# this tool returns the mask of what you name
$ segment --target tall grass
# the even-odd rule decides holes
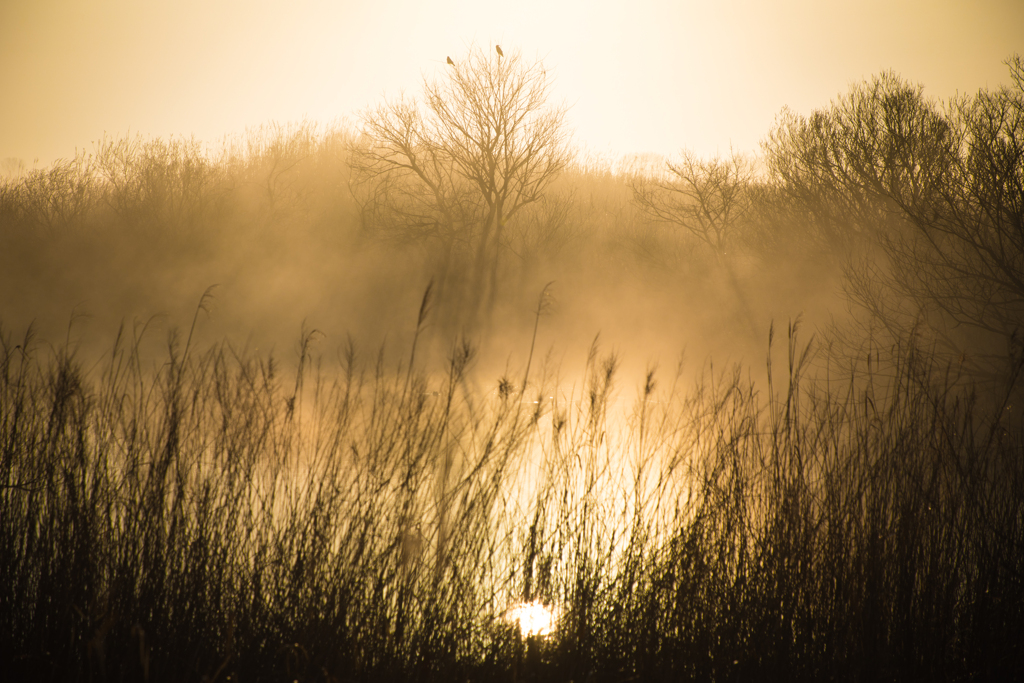
[[[1024,441],[1021,426],[978,411],[969,392],[944,386],[921,355],[903,354],[885,379],[830,382],[807,375],[810,355],[791,327],[785,371],[770,367],[767,388],[709,369],[693,388],[650,372],[630,408],[616,390],[617,359],[592,349],[583,386],[563,387],[538,371],[494,379],[493,391],[473,389],[471,345],[454,344],[445,369],[420,368],[413,349],[398,368],[345,347],[336,366],[311,354],[314,333],[302,334],[295,373],[284,373],[275,358],[242,354],[223,342],[201,350],[192,339],[170,338],[164,360],[151,364],[142,357],[140,331],[122,331],[105,360],[90,366],[65,346],[48,353],[30,337],[0,336],[0,668],[26,679],[95,680],[791,680],[1011,679],[1024,671],[1019,635],[1024,624]],[[523,638],[504,616],[512,604],[536,600],[559,608],[555,634]]]

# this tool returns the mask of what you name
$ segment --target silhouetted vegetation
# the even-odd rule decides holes
[[[1014,680],[1024,673],[1024,441],[1020,282],[1024,267],[1024,90],[1020,59],[1009,60],[1014,86],[938,104],[892,74],[881,74],[806,117],[785,111],[765,141],[765,157],[620,163],[568,156],[561,135],[562,109],[545,110],[546,74],[509,49],[457,60],[427,92],[430,128],[411,105],[395,102],[367,113],[364,131],[303,125],[260,129],[211,150],[192,140],[106,139],[74,158],[0,183],[0,255],[7,317],[23,335],[0,328],[0,671],[19,680],[627,681],[632,680]],[[99,322],[179,305],[225,273],[234,281],[202,295],[186,335],[170,330],[162,348],[156,322],[123,326],[112,342],[87,338],[77,317],[59,345],[36,339],[29,317],[53,318],[57,291],[89,291],[109,308]],[[707,336],[706,345],[743,353],[740,363],[647,370],[635,388],[620,379],[629,356],[684,343],[666,310]],[[843,286],[852,313],[825,322],[803,343],[793,322],[784,344],[772,341],[770,318],[805,306],[805,288],[826,289]],[[592,308],[613,310],[635,343],[618,356],[594,341],[584,360],[543,353],[548,334],[567,346],[601,315],[577,313],[592,296]],[[256,327],[273,348],[279,327],[307,305],[312,322],[287,360],[234,337]],[[522,635],[508,616],[523,601],[549,604],[559,617],[551,635]],[[537,171],[498,173],[521,141]],[[524,138],[501,117],[515,111],[546,124]],[[205,315],[241,290],[253,292],[233,317]],[[473,101],[491,85],[518,83],[511,100]],[[339,346],[334,327],[353,331]]]
[[[1024,67],[1019,57],[1008,60],[1013,86],[957,98],[943,106],[925,97],[920,86],[911,86],[890,73],[880,75],[807,118],[786,112],[765,144],[772,176],[785,194],[809,214],[829,243],[845,245],[853,258],[849,279],[852,296],[891,339],[906,339],[918,333],[975,372],[988,374],[990,380],[1007,375],[1006,359],[1021,355],[1021,326],[1024,316]]]
[[[494,56],[477,48],[444,72],[440,80],[425,82],[423,104],[405,98],[382,105],[362,115],[364,131],[351,156],[358,196],[367,225],[392,238],[425,246],[437,255],[438,283],[450,305],[452,331],[489,332],[489,318],[496,302],[505,226],[524,209],[542,200],[550,185],[570,160],[565,121],[566,108],[551,106],[547,99],[552,80],[540,63],[526,64],[517,50],[504,57],[499,46]]]

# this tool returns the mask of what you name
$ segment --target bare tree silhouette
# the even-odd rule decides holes
[[[682,228],[711,249],[714,262],[732,287],[745,319],[755,337],[759,333],[753,311],[741,287],[727,252],[739,225],[751,213],[755,167],[753,161],[736,152],[727,158],[701,159],[691,152],[682,151],[679,161],[666,161],[664,173],[635,173],[631,180],[634,203],[641,212],[654,220]]]
[[[853,297],[897,339],[925,328],[963,364],[982,352],[994,354],[982,371],[994,377],[1003,376],[1007,347],[1012,357],[1021,353],[1021,333],[1024,329],[1024,65],[1018,55],[1008,60],[1013,86],[955,98],[943,104],[925,98],[921,87],[905,83],[890,72],[853,87],[849,93],[806,119],[787,112],[765,143],[769,167],[778,186],[816,222],[835,233],[837,243],[848,243],[851,238],[871,240],[886,256],[884,264],[855,262],[850,270]]]
[[[646,173],[635,174],[631,181],[634,201],[639,209],[650,218],[681,227],[712,249],[717,256],[723,253],[731,236],[730,232],[751,209],[751,194],[749,189],[754,177],[754,163],[743,155],[736,153],[727,158],[700,159],[691,152],[683,151],[678,162],[668,161],[665,165],[667,173],[662,176]]]
[[[517,50],[504,58],[473,48],[466,59],[452,65],[441,78],[425,80],[422,99],[392,99],[362,114],[363,135],[352,151],[353,190],[362,207],[365,225],[383,235],[433,249],[439,256],[439,305],[450,313],[449,323],[469,331],[485,324],[497,292],[503,229],[522,209],[542,198],[550,184],[570,159],[564,107],[548,105],[551,81],[539,62],[526,64]]]

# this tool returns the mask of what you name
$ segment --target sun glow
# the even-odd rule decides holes
[[[559,611],[553,606],[544,605],[540,601],[536,600],[528,603],[521,603],[508,609],[504,618],[510,623],[518,624],[521,634],[525,637],[550,635],[554,631]]]

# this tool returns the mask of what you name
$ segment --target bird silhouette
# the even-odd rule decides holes
[[[454,66],[455,64],[453,60],[452,60],[450,56],[448,56],[447,59],[447,64],[452,65]]]
[[[496,47],[497,54],[501,57],[503,56],[503,52],[499,44]]]

